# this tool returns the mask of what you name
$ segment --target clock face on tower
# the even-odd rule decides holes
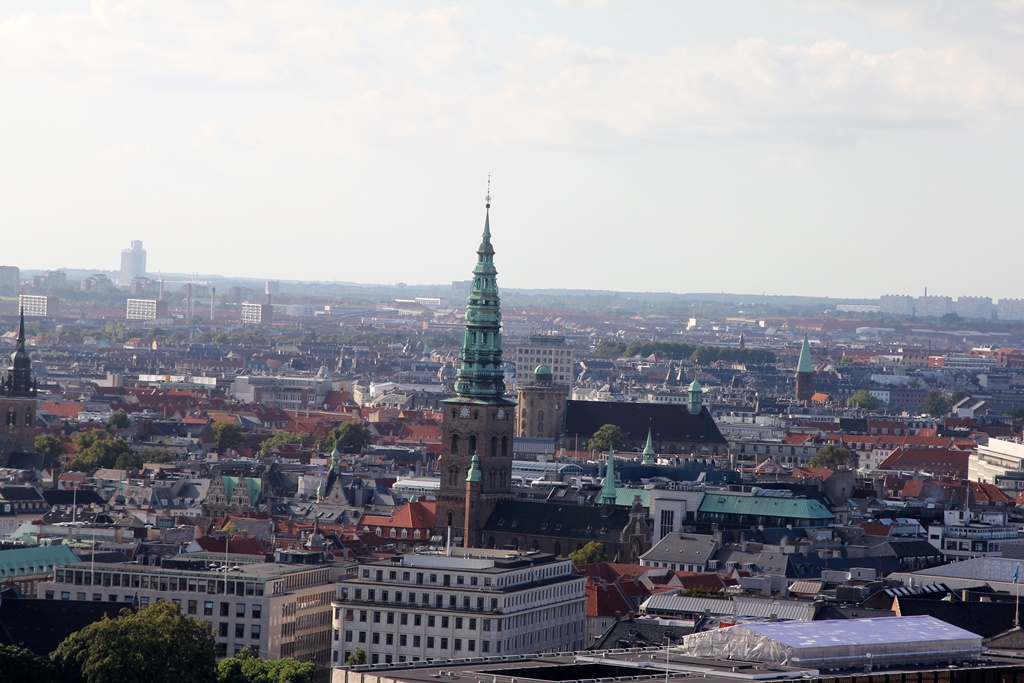
[[[497,419],[500,420],[504,420],[506,417],[506,412],[504,408],[499,408],[497,412]]]
[[[464,418],[468,418],[470,415],[470,408],[463,406],[460,412],[460,417]]]

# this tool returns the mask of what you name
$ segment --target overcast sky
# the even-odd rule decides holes
[[[406,2],[148,0],[69,2],[29,0],[0,6],[0,263],[28,268],[119,268],[120,250],[143,239],[150,271],[192,272],[263,278],[390,283],[439,283],[470,278],[483,221],[487,174],[492,176],[492,228],[500,286],[687,292],[701,291],[873,297],[895,293],[1024,297],[1022,199],[1024,134],[1024,2],[917,2],[721,0]]]

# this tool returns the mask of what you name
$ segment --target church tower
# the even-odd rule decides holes
[[[810,402],[814,393],[813,385],[814,367],[811,358],[810,347],[806,333],[805,334],[800,353],[795,377],[796,381],[796,400],[800,402]]]
[[[24,312],[22,309],[20,319],[16,350],[11,356],[11,363],[0,385],[0,418],[2,422],[0,429],[0,464],[6,462],[7,456],[15,452],[34,452],[34,445],[37,389],[32,377],[31,360],[25,348],[25,333]]]
[[[482,242],[477,251],[477,259],[465,314],[465,324],[455,384],[456,396],[443,402],[442,453],[438,466],[441,476],[436,508],[435,531],[444,538],[449,526],[455,542],[461,537],[461,546],[472,547],[479,545],[479,530],[499,500],[512,498],[511,483],[515,401],[506,399],[502,358],[501,315],[489,222],[490,197],[488,194]],[[466,486],[472,465],[472,485]],[[467,517],[466,509],[472,509],[473,513]]]
[[[554,383],[552,369],[544,363],[536,368],[532,380],[523,382],[517,385],[517,395],[519,407],[517,435],[521,437],[559,439],[564,428],[566,404],[569,397],[569,384]]]

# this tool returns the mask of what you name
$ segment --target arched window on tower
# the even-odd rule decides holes
[[[15,412],[13,408],[9,408],[7,415],[6,424],[9,426],[16,426],[16,417]]]
[[[450,454],[459,454],[459,444],[460,438],[458,434],[453,433],[451,436]]]
[[[508,453],[508,437],[504,435],[501,439],[501,446],[500,453],[501,457],[507,457]]]
[[[469,445],[468,454],[471,455],[476,454],[477,450],[476,435],[469,435]]]
[[[492,435],[490,446],[490,453],[489,453],[491,457],[497,456],[498,448],[497,443],[498,445],[497,437]]]
[[[458,479],[459,469],[457,466],[449,467],[449,486],[456,486],[458,483]]]
[[[545,411],[542,410],[538,411],[537,419],[540,423],[544,420],[544,412]]]

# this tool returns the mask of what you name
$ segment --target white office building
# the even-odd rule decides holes
[[[291,658],[315,662],[321,672],[326,672],[330,642],[331,604],[335,594],[333,580],[345,569],[339,565],[323,563],[321,554],[304,551],[280,551],[276,562],[254,561],[251,556],[197,554],[165,559],[162,566],[79,562],[56,568],[54,580],[40,583],[36,597],[54,600],[88,600],[130,604],[137,599],[141,607],[165,600],[178,604],[183,614],[208,622],[220,656],[231,656],[246,646],[254,646],[265,659]]]
[[[536,552],[456,548],[450,556],[435,550],[411,553],[354,567],[349,577],[340,581],[335,604],[332,665],[343,666],[349,654],[361,649],[367,653],[367,663],[391,663],[577,650],[584,647],[586,627],[585,577],[574,574],[572,561]]]

